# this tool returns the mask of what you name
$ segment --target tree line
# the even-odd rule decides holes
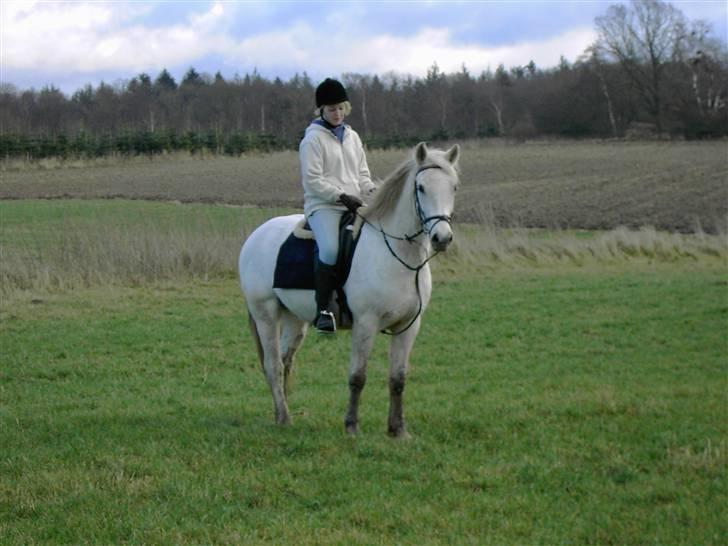
[[[370,148],[410,146],[415,141],[501,137],[524,139],[542,136],[581,138],[664,137],[707,138],[728,136],[728,55],[725,45],[703,21],[688,21],[676,7],[660,0],[633,0],[629,5],[612,5],[595,22],[598,38],[574,64],[562,58],[559,66],[544,69],[531,62],[523,66],[499,66],[474,75],[465,67],[454,73],[445,73],[434,63],[425,76],[346,74],[341,76],[354,108],[349,120]],[[314,83],[305,72],[286,80],[265,78],[256,72],[227,79],[220,72],[210,76],[190,67],[178,83],[165,68],[155,77],[145,73],[115,85],[84,86],[69,97],[53,86],[21,91],[6,83],[0,90],[0,153],[3,157],[96,156],[111,154],[156,154],[179,150],[237,155],[247,151],[296,148],[313,114]]]

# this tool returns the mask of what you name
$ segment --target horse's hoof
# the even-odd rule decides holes
[[[287,426],[291,424],[291,420],[290,416],[286,414],[287,415],[277,416],[276,419],[276,424],[279,426]]]
[[[354,436],[358,435],[359,431],[359,427],[357,423],[345,423],[345,427],[346,433],[350,436]]]
[[[388,432],[389,436],[394,439],[400,441],[408,441],[413,439],[412,434],[408,433],[406,429],[403,428],[395,430],[390,429]]]

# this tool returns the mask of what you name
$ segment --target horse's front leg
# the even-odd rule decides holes
[[[355,434],[359,431],[358,420],[358,410],[361,393],[366,383],[367,365],[376,334],[376,328],[362,321],[355,321],[352,330],[352,342],[350,359],[349,380],[350,395],[348,409],[345,418],[345,427],[348,434]]]
[[[401,439],[406,439],[410,437],[405,426],[403,407],[403,399],[409,356],[420,327],[419,317],[412,326],[403,333],[393,336],[390,348],[390,375],[389,379],[390,399],[390,404],[388,426],[388,434],[393,437]]]

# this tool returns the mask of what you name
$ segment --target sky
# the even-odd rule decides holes
[[[542,69],[558,65],[561,55],[573,63],[596,38],[594,19],[618,1],[601,0],[365,1],[151,1],[77,2],[1,0],[0,7],[0,82],[24,89],[54,85],[69,95],[87,84],[122,84],[143,71],[154,79],[164,67],[178,80],[191,67],[210,76],[219,71],[226,79],[256,71],[264,77],[287,80],[305,72],[315,83],[327,77],[339,77],[346,72],[381,76],[391,73],[421,77],[436,63],[441,71],[448,73],[462,70],[463,65],[475,76],[502,63],[507,67],[526,64],[532,60]],[[701,19],[711,23],[715,36],[728,43],[728,2],[724,0],[679,0],[670,2],[691,20]]]

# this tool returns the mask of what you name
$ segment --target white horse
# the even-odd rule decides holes
[[[360,395],[366,381],[367,363],[376,333],[388,330],[391,335],[389,385],[390,392],[389,435],[406,438],[402,399],[409,356],[420,327],[421,315],[430,300],[432,284],[428,261],[438,252],[446,250],[453,237],[451,222],[455,192],[459,183],[457,166],[460,150],[457,144],[447,151],[429,150],[423,142],[416,146],[412,158],[405,162],[384,180],[368,206],[360,209],[361,230],[350,273],[344,287],[353,318],[349,374],[350,400],[344,423],[348,433],[358,433],[358,407]],[[244,243],[239,258],[240,281],[249,312],[250,324],[264,372],[273,395],[276,423],[290,423],[290,416],[287,403],[288,381],[295,353],[305,336],[308,324],[314,320],[316,311],[313,291],[272,288],[278,249],[301,220],[302,214],[272,218],[257,228]]]

